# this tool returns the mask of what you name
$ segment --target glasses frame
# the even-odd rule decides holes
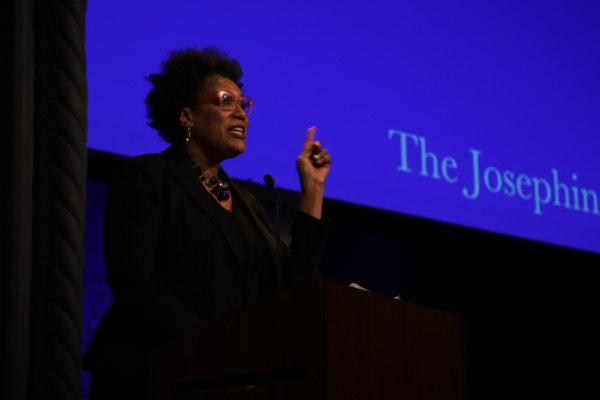
[[[216,97],[219,101],[219,107],[224,111],[231,111],[235,110],[235,107],[231,109],[223,105],[222,96],[224,93],[231,97],[234,101],[242,110],[248,116],[252,113],[253,105],[253,101],[250,97],[240,96],[241,97],[236,96],[231,92],[227,90],[219,90],[213,94],[205,96],[199,98],[194,101],[195,104],[209,104],[213,102]],[[249,107],[245,109],[242,107],[242,103],[246,99],[249,103]]]

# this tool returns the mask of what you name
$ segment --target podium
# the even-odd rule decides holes
[[[455,313],[447,313],[323,280],[315,276],[309,276],[174,341],[156,350],[151,358],[151,400],[224,399],[375,399],[465,399],[465,390],[461,316]]]

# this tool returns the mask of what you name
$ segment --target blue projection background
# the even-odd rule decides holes
[[[330,198],[535,240],[600,253],[600,170],[598,160],[600,145],[600,3],[593,1],[370,1],[335,2],[322,0],[284,3],[277,1],[103,1],[89,2],[87,14],[87,44],[89,96],[89,147],[126,155],[163,151],[166,146],[146,124],[143,100],[149,88],[143,77],[158,70],[168,51],[185,47],[218,46],[240,61],[244,70],[244,93],[256,101],[247,138],[248,152],[223,164],[232,177],[260,182],[265,172],[273,175],[279,187],[299,190],[294,164],[308,126],[317,126],[317,137],[332,154],[333,162],[326,193]]]

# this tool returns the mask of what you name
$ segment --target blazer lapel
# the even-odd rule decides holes
[[[276,241],[272,233],[269,228],[268,223],[264,218],[262,219],[258,216],[255,208],[251,206],[251,203],[257,203],[257,200],[253,198],[249,200],[249,195],[244,191],[242,190],[228,177],[232,191],[240,201],[234,204],[234,207],[238,206],[243,208],[244,211],[249,218],[251,223],[258,229],[269,250],[271,259],[274,266],[278,265],[276,261]]]
[[[166,160],[172,174],[188,192],[197,204],[199,208],[207,217],[220,231],[225,238],[230,248],[231,252],[235,257],[240,269],[245,261],[241,259],[241,254],[233,248],[233,239],[229,230],[223,228],[219,222],[218,211],[211,195],[206,190],[198,179],[194,172],[187,162],[186,155],[177,149],[171,146],[162,153]]]

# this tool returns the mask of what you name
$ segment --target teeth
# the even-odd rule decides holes
[[[241,127],[232,127],[234,128],[229,128],[230,131],[234,131],[238,132],[242,134],[244,133],[244,129]]]

